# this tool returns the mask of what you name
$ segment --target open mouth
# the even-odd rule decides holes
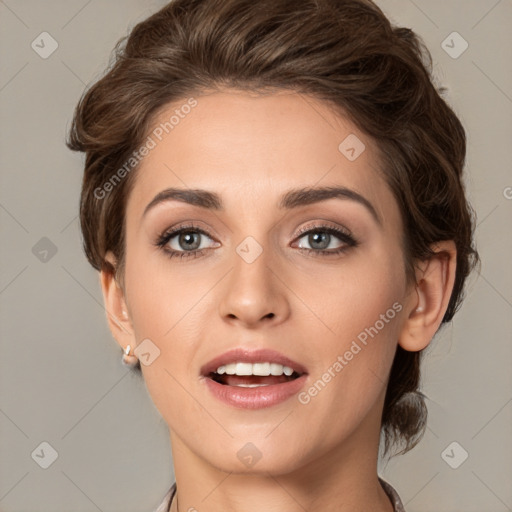
[[[223,375],[216,372],[209,372],[208,377],[218,383],[229,386],[248,387],[259,387],[285,383],[296,379],[300,377],[300,374],[295,371],[289,376],[284,374],[263,376],[259,375],[237,375],[235,374],[231,375],[224,373]]]
[[[270,351],[249,354],[238,351],[231,355],[224,355],[204,366],[201,371],[208,390],[218,399],[230,406],[245,409],[260,409],[273,406],[286,401],[299,392],[305,384],[307,379],[307,373],[305,367],[285,357]]]

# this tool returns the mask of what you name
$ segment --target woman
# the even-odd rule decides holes
[[[386,454],[407,452],[420,440],[426,425],[426,408],[419,387],[421,355],[441,325],[451,320],[462,299],[464,281],[479,259],[473,244],[474,217],[461,184],[466,146],[463,126],[432,84],[430,54],[410,29],[392,27],[378,7],[368,0],[175,0],[135,27],[118,45],[112,68],[79,100],[67,146],[86,153],[80,215],[86,255],[100,276],[109,325],[124,354],[124,360],[142,374],[154,403],[168,424],[176,479],[158,510],[180,511],[269,510],[404,511],[394,487],[377,476],[377,463],[381,434]]]

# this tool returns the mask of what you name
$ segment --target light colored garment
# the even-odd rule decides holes
[[[387,482],[383,480],[379,476],[379,480],[386,493],[390,499],[392,504],[394,508],[394,512],[405,512],[405,510],[401,500],[396,490]]]
[[[156,510],[153,512],[169,512],[171,502],[176,490],[176,483],[174,483],[169,490],[165,496],[163,500]]]
[[[394,508],[394,512],[405,512],[405,510],[401,500],[398,494],[394,488],[387,482],[383,480],[379,476],[379,480],[384,490],[388,496]],[[169,490],[164,498],[162,502],[154,512],[169,512],[172,499],[176,491],[176,483],[174,483]]]

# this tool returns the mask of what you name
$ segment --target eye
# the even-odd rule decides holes
[[[299,249],[304,250],[311,254],[325,256],[336,255],[358,245],[353,236],[347,231],[327,225],[318,225],[314,226],[308,226],[302,229],[299,234],[299,240],[304,239],[311,248],[305,247],[298,245]],[[327,250],[336,239],[342,244],[331,248],[331,250]]]
[[[207,232],[191,224],[190,225],[180,226],[164,233],[160,236],[155,245],[161,248],[170,258],[177,256],[181,258],[196,257],[202,254],[208,247],[203,245],[204,237],[212,239]]]
[[[199,257],[210,248],[220,246],[206,231],[192,224],[178,226],[167,231],[160,235],[155,245],[165,252],[168,257],[191,258]],[[298,240],[305,239],[311,248],[305,247],[300,243],[297,248],[315,256],[335,256],[359,244],[349,232],[339,228],[325,225],[315,225],[306,227],[300,230]],[[205,238],[209,238],[214,244],[204,245]],[[327,250],[338,239],[338,246]]]

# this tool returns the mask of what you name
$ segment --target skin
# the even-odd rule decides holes
[[[171,510],[224,511],[363,511],[392,512],[392,505],[378,482],[377,463],[380,423],[388,377],[397,344],[413,352],[428,346],[446,311],[455,276],[455,248],[452,241],[438,243],[436,256],[417,265],[416,284],[406,282],[401,241],[403,225],[397,203],[381,175],[376,144],[347,119],[321,101],[288,91],[264,95],[232,90],[223,90],[195,96],[199,104],[142,160],[126,211],[126,263],[123,286],[104,271],[100,278],[111,332],[123,348],[149,338],[161,354],[142,371],[150,395],[169,427],[177,487]],[[304,391],[317,381],[360,334],[397,302],[403,307],[308,404],[301,404],[295,396],[281,404],[258,410],[242,410],[223,404],[209,393],[199,372],[202,365],[233,347],[272,348],[305,365],[309,373]],[[380,225],[363,205],[353,200],[335,198],[286,211],[277,208],[280,197],[289,189],[306,186],[344,186],[358,192],[372,204],[380,220]],[[170,258],[153,242],[168,229],[191,220],[210,235],[199,235],[204,254],[196,258]],[[158,204],[143,217],[144,209],[158,193],[169,187],[199,188],[218,193],[225,204],[224,211],[213,211],[176,201]],[[326,252],[345,245],[346,251],[334,256],[308,254],[297,247],[312,248],[312,237],[296,234],[305,225],[348,228],[359,244],[352,248],[332,234]],[[367,148],[355,161],[349,161],[337,148],[349,134],[356,134]],[[249,235],[264,249],[261,255],[249,265],[235,249]],[[262,458],[250,468],[242,464],[236,453],[249,442],[256,446]],[[166,106],[153,125],[169,118],[183,102]],[[177,251],[188,251],[177,235],[167,244]],[[109,252],[106,258],[115,265],[115,257]]]

